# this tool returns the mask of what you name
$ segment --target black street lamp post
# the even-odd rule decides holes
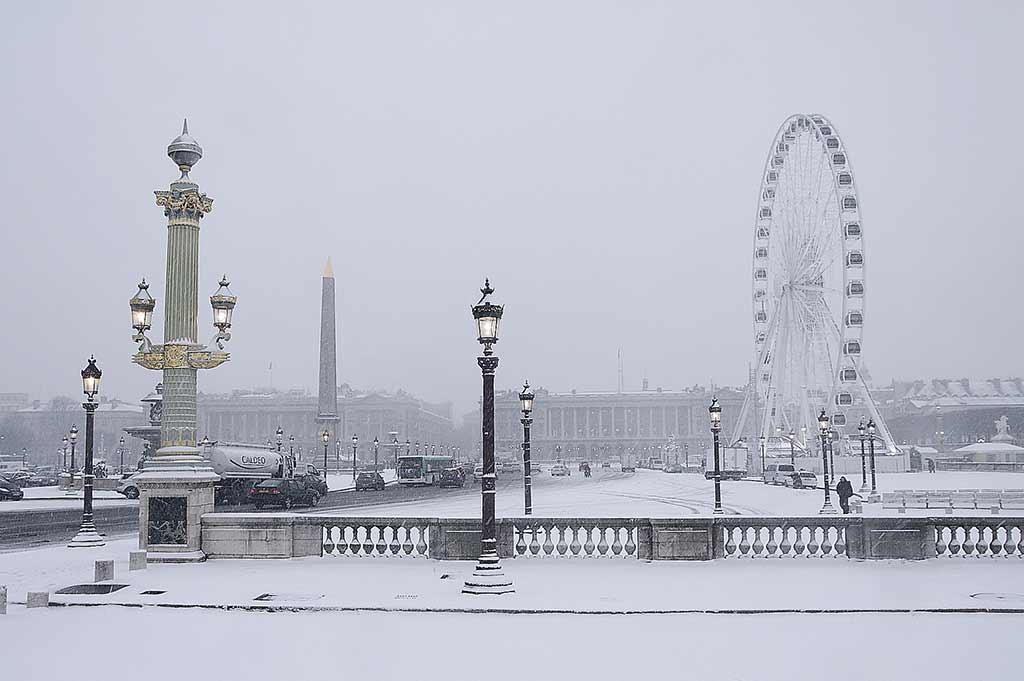
[[[483,354],[476,359],[482,373],[482,465],[481,550],[476,569],[464,584],[463,593],[476,594],[501,594],[515,592],[512,583],[503,573],[496,547],[494,431],[494,376],[499,359],[493,355],[492,345],[498,341],[499,324],[504,307],[486,301],[487,297],[495,291],[489,286],[489,281],[485,281],[485,286],[481,289],[482,297],[472,309],[473,316],[476,322],[478,342],[483,346]]]
[[[713,435],[714,471],[715,503],[713,513],[719,515],[724,513],[721,500],[721,481],[720,458],[719,450],[720,444],[719,435],[721,428],[721,406],[719,405],[716,396],[709,407],[709,412],[711,427],[711,431]]]
[[[834,448],[835,442],[837,438],[837,433],[834,428],[830,428],[828,435],[829,458],[830,466],[830,473],[832,482],[834,487],[835,481],[835,477],[836,471],[835,471]]]
[[[289,458],[293,467],[297,464],[294,452],[294,435],[289,435]],[[326,471],[324,471],[324,475],[326,476]]]
[[[358,443],[358,435],[354,434],[351,439],[352,447],[352,472],[353,480],[355,480],[357,473],[356,459]]]
[[[869,440],[870,463],[871,483],[871,490],[867,500],[870,503],[877,503],[881,501],[880,497],[877,491],[876,482],[875,451],[874,445],[876,434],[876,427],[873,419],[870,419],[867,424]]]
[[[324,429],[321,434],[322,444],[323,442],[324,460],[324,474],[326,479],[328,467],[328,447],[330,436],[328,429]]]
[[[378,470],[378,453],[379,441],[376,435],[373,441],[374,451],[374,473],[376,474]]]
[[[523,390],[519,395],[521,403],[523,416],[521,420],[524,430],[523,450],[525,515],[532,515],[532,492],[531,459],[530,431],[532,420],[533,401],[535,396],[527,380],[524,384]]]
[[[796,434],[794,429],[790,429],[789,434],[789,440],[791,456],[791,465],[793,465],[795,471],[795,438]]]
[[[828,460],[828,454],[827,450],[828,442],[830,421],[823,408],[818,418],[820,432],[823,472],[824,504],[818,514],[833,514],[837,513],[830,500]]]
[[[95,399],[98,392],[102,372],[96,365],[94,357],[90,357],[87,367],[82,370],[83,392],[87,398],[83,405],[86,412],[85,455],[85,467],[83,479],[83,513],[81,526],[78,532],[67,546],[75,548],[104,546],[105,542],[95,529],[93,514],[93,464],[94,420],[95,412],[99,404]]]
[[[335,444],[335,454],[336,468],[340,474],[341,466],[341,462],[340,464],[341,456],[341,443],[340,439],[336,439]]]
[[[394,468],[397,474],[398,465],[399,449],[400,444],[398,440],[397,435],[393,437],[393,443],[392,441],[394,460]]]
[[[68,467],[68,446],[69,440],[67,436],[62,436],[62,450],[63,454],[62,461],[62,470],[67,471]]]
[[[119,474],[123,475],[124,469],[125,437],[122,435],[119,440],[119,451],[120,459],[119,470]]]
[[[283,428],[279,426],[275,433],[276,439],[277,453],[280,454],[282,453],[283,439],[284,439],[283,434],[284,433]]]
[[[862,483],[859,492],[862,496],[868,492],[866,465],[865,440],[866,442],[866,423],[862,417],[858,426],[858,434],[860,442],[860,448],[862,468]]]
[[[766,460],[765,461],[766,454],[766,437],[763,435],[759,437],[760,450],[761,458],[761,464],[762,478],[764,475]]]
[[[71,445],[71,466],[72,484],[74,481],[74,476],[77,470],[76,461],[76,445],[79,432],[76,425],[72,425],[69,433]]]

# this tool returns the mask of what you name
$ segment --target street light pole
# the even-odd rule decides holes
[[[721,501],[721,479],[719,445],[720,447],[719,435],[721,428],[721,407],[718,403],[717,398],[713,397],[712,403],[709,407],[709,413],[711,425],[711,431],[713,435],[714,471],[715,503],[713,513],[716,515],[724,514]]]
[[[868,499],[868,503],[877,503],[881,501],[880,497],[877,491],[876,482],[875,451],[874,443],[875,441],[876,427],[872,418],[868,422],[867,427],[869,438],[870,460],[871,484],[871,490]]]
[[[822,453],[824,497],[824,504],[818,514],[833,514],[838,513],[831,504],[830,499],[828,461],[827,452],[827,443],[830,421],[823,408],[818,418],[820,433]]]
[[[485,286],[481,289],[482,297],[472,309],[478,332],[478,341],[483,347],[483,354],[476,359],[482,373],[482,454],[483,464],[481,522],[481,550],[476,569],[464,584],[463,593],[476,594],[501,594],[514,592],[512,581],[503,574],[496,542],[495,500],[494,421],[494,376],[499,359],[493,355],[492,345],[498,341],[498,330],[504,307],[486,301],[487,297],[495,291],[489,286],[489,281],[485,281]]]
[[[351,439],[352,445],[352,472],[353,480],[357,479],[356,478],[356,458],[358,442],[358,435],[354,434]]]
[[[834,486],[835,480],[834,445],[837,433],[834,428],[829,430],[828,437],[830,468],[831,478]]]
[[[789,440],[791,456],[791,465],[793,465],[795,471],[795,430],[791,429],[789,432]]]
[[[86,433],[85,438],[86,456],[83,486],[84,497],[82,523],[78,532],[67,546],[74,548],[105,546],[105,542],[96,530],[93,517],[93,477],[94,414],[99,403],[94,400],[97,393],[102,372],[96,365],[94,357],[90,357],[87,366],[81,373],[83,384],[83,391],[87,398],[83,405],[86,412]]]
[[[69,432],[71,445],[71,464],[72,486],[73,487],[75,473],[77,469],[76,464],[76,446],[78,434],[78,430],[76,425],[73,424]]]
[[[123,475],[124,467],[124,460],[125,440],[123,434],[119,440],[119,445],[120,463],[119,474]]]
[[[289,458],[293,467],[297,464],[294,453],[294,435],[289,435]],[[324,471],[324,475],[326,476],[326,471]]]
[[[868,491],[866,465],[865,442],[866,438],[866,425],[864,419],[862,418],[858,426],[858,433],[860,442],[860,446],[862,469],[862,484],[859,490],[860,495],[865,495]]]
[[[525,515],[532,515],[532,489],[530,432],[532,421],[532,414],[534,395],[527,380],[524,384],[523,390],[520,395],[523,416],[521,422],[524,428],[523,452],[524,472],[524,491]]]
[[[761,458],[761,462],[762,478],[764,475],[765,468],[766,446],[766,438],[763,434],[759,439],[760,447]]]
[[[379,441],[376,435],[373,441],[374,451],[374,473],[376,474],[378,471],[378,453]]]
[[[323,445],[324,455],[324,475],[326,480],[328,466],[328,446],[330,435],[329,431],[326,429],[324,429],[321,434],[322,441]]]

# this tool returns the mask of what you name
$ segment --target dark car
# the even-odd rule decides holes
[[[309,485],[302,479],[288,478],[264,480],[254,486],[250,495],[257,510],[269,505],[281,506],[287,509],[300,505],[316,506],[319,502],[320,494],[313,486]]]
[[[357,475],[355,486],[355,491],[383,491],[385,488],[385,481],[379,473],[375,472],[362,472]]]
[[[19,486],[15,483],[4,479],[0,479],[0,501],[5,500],[11,500],[18,501],[22,500],[24,495]]]
[[[463,488],[465,481],[465,475],[461,468],[452,468],[443,470],[439,483],[439,487],[444,488]]]
[[[673,463],[665,465],[664,469],[663,469],[665,473],[683,473],[684,469],[682,465]]]
[[[605,461],[601,463],[601,468],[611,468],[611,464],[609,461]]]
[[[27,486],[37,487],[48,486],[55,486],[59,483],[56,474],[36,472],[27,481]]]

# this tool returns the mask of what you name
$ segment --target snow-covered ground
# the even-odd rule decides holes
[[[575,471],[568,477],[552,477],[546,472],[534,476],[532,496],[534,515],[553,517],[674,517],[682,515],[711,513],[714,500],[714,482],[693,474],[668,474],[660,471],[640,470],[635,473],[622,473],[615,469],[596,468],[590,479]],[[822,507],[823,497],[822,489],[796,490],[749,481],[722,481],[723,505],[727,511],[747,515],[814,515]],[[918,473],[878,475],[878,489],[883,492],[898,489],[1024,488],[1024,474],[983,472],[946,472],[934,474]],[[466,517],[477,517],[480,511],[480,499],[478,495],[450,494],[421,500],[355,508],[320,511],[324,515]],[[523,514],[523,496],[521,480],[516,478],[512,485],[500,487],[496,496],[496,510],[499,517],[517,517]],[[866,504],[864,513],[870,515],[896,514],[896,510]],[[1018,514],[1022,511],[1006,511],[1005,514]],[[833,493],[832,505],[839,506]],[[853,488],[860,487],[858,478]],[[927,513],[923,510],[908,513]]]
[[[341,473],[329,472],[327,477],[328,487],[330,491],[354,489],[355,483],[351,473]],[[379,471],[386,484],[394,482],[398,478],[394,469],[380,469]]]
[[[212,561],[196,565],[151,565],[145,571],[127,572],[127,555],[135,540],[117,540],[100,549],[45,548],[2,554],[0,584],[9,584],[11,605],[0,621],[4,679],[96,678],[111,681],[124,679],[237,678],[316,678],[343,664],[343,677],[453,679],[484,675],[488,678],[594,678],[792,679],[823,675],[831,681],[861,679],[872,669],[881,678],[944,680],[986,676],[1015,679],[1018,667],[1014,651],[1024,614],[881,613],[879,609],[1024,608],[1024,572],[1019,558],[866,562],[814,559],[744,559],[689,563],[651,563],[620,559],[509,559],[502,564],[518,590],[501,598],[462,595],[461,586],[474,564],[413,559],[310,558],[285,561]],[[207,605],[213,608],[107,607],[24,608],[25,592],[91,582],[93,559],[115,558],[115,581],[129,586],[108,596],[52,596],[55,602]],[[426,611],[422,612],[319,611],[270,613],[222,608],[255,605]],[[99,637],[125,652],[114,665],[95,661]],[[174,643],[181,657],[169,665],[159,656],[176,637],[165,632],[187,632],[188,644]],[[863,612],[821,614],[735,611],[853,609]],[[733,612],[652,614],[665,610]],[[271,601],[253,600],[267,592],[281,597]],[[511,614],[493,609],[526,610],[534,614]],[[65,632],[54,655],[55,632]],[[163,594],[142,596],[143,590],[163,590]]]

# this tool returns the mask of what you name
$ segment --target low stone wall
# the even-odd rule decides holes
[[[924,560],[928,558],[984,555],[1020,557],[1024,552],[1024,518],[940,517],[885,518],[840,516],[776,517],[725,516],[664,519],[636,518],[520,518],[497,520],[497,548],[503,558],[531,559],[584,557],[653,560],[705,560],[750,557],[804,558],[814,556],[859,560],[894,559]],[[202,517],[202,549],[208,558],[283,558],[329,555],[387,556],[444,560],[473,560],[479,555],[480,525],[477,519],[420,518],[371,518],[274,514],[207,514]]]

